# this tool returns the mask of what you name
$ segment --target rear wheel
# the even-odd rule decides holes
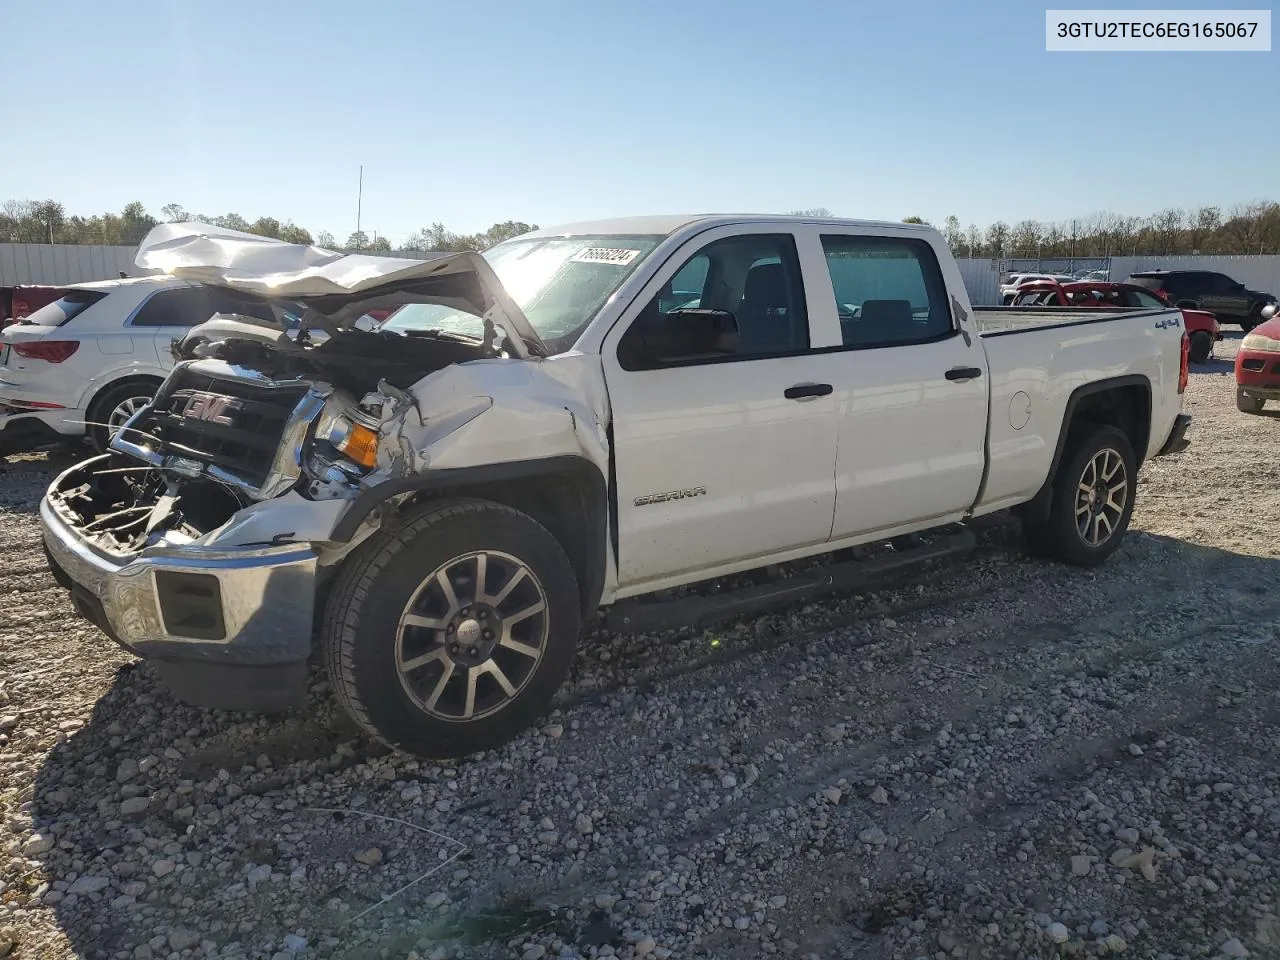
[[[88,423],[86,432],[90,443],[98,453],[106,452],[110,441],[133,415],[151,402],[159,385],[157,381],[136,380],[110,386],[96,398],[90,406],[87,415]]]
[[[322,645],[329,674],[341,702],[363,729],[392,747],[427,758],[444,759],[501,746],[547,710],[570,665],[580,629],[580,604],[575,573],[556,539],[530,516],[489,501],[463,500],[433,504],[411,516],[393,532],[378,533],[349,558],[330,597],[323,624]]]
[[[1028,527],[1025,532],[1033,552],[1078,566],[1094,566],[1104,561],[1119,547],[1128,528],[1132,512],[1136,478],[1136,460],[1129,438],[1113,426],[1095,426],[1075,430],[1054,479],[1049,516],[1045,521]]]
[[[1254,414],[1261,413],[1265,404],[1265,399],[1250,396],[1239,390],[1237,390],[1237,407],[1239,411]]]
[[[1212,351],[1214,342],[1212,337],[1207,331],[1196,331],[1189,337],[1189,358],[1192,362],[1201,363],[1208,359]]]

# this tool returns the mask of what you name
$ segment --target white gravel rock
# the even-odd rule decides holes
[[[35,857],[46,853],[53,849],[54,841],[52,836],[36,833],[25,840],[21,847],[22,856]]]
[[[322,672],[314,672],[308,710],[282,718],[190,709],[170,698],[149,667],[132,660],[80,619],[48,575],[34,510],[68,454],[7,458],[0,490],[3,583],[21,584],[0,607],[0,646],[19,668],[0,675],[0,795],[6,831],[0,846],[0,940],[15,939],[17,956],[76,957],[114,930],[109,960],[264,960],[345,955],[500,960],[535,952],[567,957],[801,956],[848,945],[849,924],[889,916],[872,941],[883,960],[944,956],[1210,956],[1234,939],[1260,957],[1280,943],[1276,901],[1261,896],[1280,887],[1280,773],[1262,745],[1277,742],[1272,693],[1280,684],[1280,600],[1272,600],[1280,556],[1280,502],[1268,456],[1276,421],[1236,412],[1230,364],[1239,333],[1228,324],[1215,362],[1195,367],[1183,404],[1196,417],[1188,451],[1142,464],[1131,536],[1105,565],[1083,572],[1024,555],[1015,524],[978,531],[978,550],[867,594],[836,596],[703,630],[620,636],[590,622],[551,718],[506,746],[454,764],[411,759],[366,741],[345,718]],[[493,935],[462,944],[437,931],[488,928],[480,905],[497,905]],[[372,868],[353,854],[376,849]],[[807,560],[778,571],[821,569]]]

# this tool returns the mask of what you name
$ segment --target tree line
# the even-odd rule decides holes
[[[109,212],[87,216],[67,213],[63,204],[57,201],[7,200],[0,209],[0,242],[39,244],[89,244],[127,246],[137,245],[151,229],[161,222],[196,221],[294,243],[314,244],[331,250],[388,253],[394,249],[387,237],[355,230],[341,243],[330,232],[322,230],[314,234],[291,221],[263,216],[251,221],[235,212],[215,216],[189,212],[179,204],[171,203],[160,208],[161,219],[151,215],[139,201],[127,204],[119,214]],[[458,251],[482,250],[506,239],[536,229],[536,225],[510,220],[493,224],[488,230],[472,234],[455,234],[438,221],[411,234],[400,249],[407,251]]]
[[[1010,224],[1001,220],[982,228],[975,223],[963,228],[957,216],[947,216],[939,228],[953,252],[960,258],[1148,256],[1195,254],[1253,254],[1280,253],[1280,202],[1258,201],[1225,209],[1209,205],[1192,210],[1169,208],[1145,217],[1098,213],[1065,221],[1045,222],[1029,219]],[[0,242],[135,245],[159,222],[139,201],[127,204],[119,214],[69,215],[59,201],[8,201],[0,209]],[[198,221],[296,243],[311,243],[333,250],[389,253],[394,249],[388,237],[356,231],[341,242],[324,229],[314,234],[291,221],[262,216],[252,221],[234,212],[215,216],[189,212],[178,204],[166,204],[159,213],[165,222]],[[478,251],[538,227],[510,219],[475,234],[455,234],[438,221],[413,233],[396,249],[404,251]],[[825,207],[790,212],[808,216],[832,216]],[[915,216],[904,218],[905,222],[929,222]]]
[[[947,216],[939,228],[956,257],[995,258],[1017,257],[1039,258],[1135,256],[1280,254],[1280,202],[1258,201],[1225,209],[1213,205],[1194,209],[1168,208],[1148,217],[1098,213],[1065,221],[1045,222],[1029,219],[1012,224],[1000,220],[983,228],[973,223],[964,229],[956,216]],[[906,217],[905,222],[927,223],[919,217]]]

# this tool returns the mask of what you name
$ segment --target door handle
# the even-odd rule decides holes
[[[946,371],[945,376],[947,380],[954,381],[965,381],[982,376],[982,372],[981,368],[973,367],[955,367]]]
[[[784,398],[805,402],[833,393],[832,384],[818,383],[800,383],[784,389]]]

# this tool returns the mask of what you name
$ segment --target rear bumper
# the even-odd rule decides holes
[[[83,411],[65,409],[45,410],[24,409],[14,401],[0,398],[0,454],[16,452],[35,448],[50,443],[81,437],[85,434]]]
[[[1164,444],[1154,456],[1165,456],[1178,453],[1187,448],[1190,442],[1185,435],[1193,418],[1187,414],[1177,414],[1172,429]]]
[[[305,694],[306,661],[311,653],[317,554],[308,544],[228,549],[152,547],[131,558],[118,558],[99,551],[73,527],[46,494],[40,508],[45,548],[55,577],[71,594],[78,611],[124,648],[151,661],[178,697],[200,706],[254,710],[283,710],[300,704]]]

